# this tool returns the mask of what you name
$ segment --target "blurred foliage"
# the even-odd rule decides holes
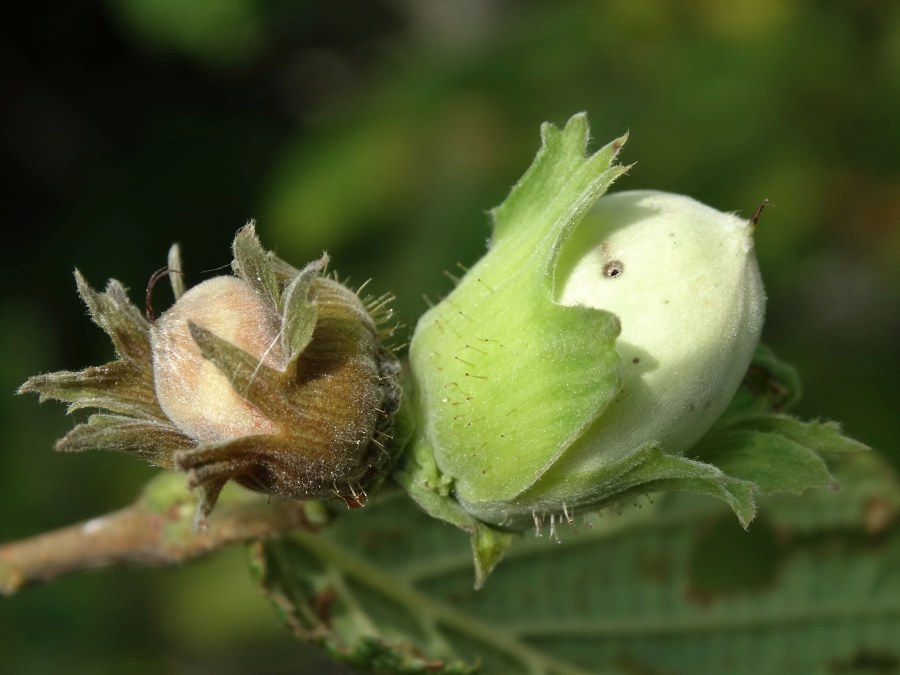
[[[262,240],[298,265],[329,249],[336,270],[376,292],[394,291],[402,320],[411,327],[426,302],[451,287],[442,272],[478,258],[489,232],[486,210],[499,203],[532,158],[542,120],[562,122],[579,109],[588,111],[598,144],[630,129],[623,161],[638,163],[616,188],[654,188],[686,193],[719,208],[750,214],[765,196],[773,201],[758,230],[758,254],[771,301],[764,340],[801,371],[806,391],[797,413],[842,420],[848,433],[877,448],[899,467],[897,407],[900,391],[900,4],[865,0],[853,3],[782,0],[589,1],[413,0],[327,2],[276,0],[6,3],[0,10],[0,202],[7,231],[0,301],[2,390],[10,393],[30,374],[101,362],[111,356],[103,337],[88,321],[76,298],[70,271],[76,264],[96,286],[112,275],[129,285],[137,302],[172,240],[182,242],[190,284],[227,262],[231,236],[248,218],[257,217]],[[214,588],[244,583],[239,556],[172,571],[104,573],[40,589],[0,605],[0,653],[12,671],[68,672],[297,672],[301,651],[252,593],[223,598]],[[51,443],[69,425],[58,407],[6,396],[1,406],[4,462],[0,477],[0,539],[10,539],[97,514],[131,501],[150,469],[116,455],[54,456]]]

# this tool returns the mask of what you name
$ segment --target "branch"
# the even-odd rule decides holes
[[[272,499],[235,488],[225,491],[204,532],[191,528],[196,506],[195,498],[185,490],[183,475],[164,473],[150,482],[139,499],[129,507],[97,518],[32,537],[0,545],[0,596],[12,596],[24,588],[84,570],[115,566],[173,565],[207,554],[232,543],[271,538],[296,529],[315,531],[324,525],[329,517],[317,502],[294,502]]]

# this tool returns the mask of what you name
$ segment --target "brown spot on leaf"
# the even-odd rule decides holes
[[[328,587],[315,594],[313,601],[313,608],[316,618],[322,625],[330,628],[331,616],[331,611],[338,594],[334,588]]]
[[[831,661],[828,667],[828,672],[839,674],[847,674],[864,673],[868,675],[897,673],[900,669],[900,657],[896,654],[888,652],[882,652],[862,649],[849,658]]]
[[[675,671],[669,670],[664,670],[654,665],[649,664],[633,655],[626,653],[621,653],[615,656],[614,663],[617,671],[630,675],[675,675]]]
[[[665,583],[670,579],[672,571],[672,566],[670,558],[664,555],[649,555],[645,556],[641,556],[638,561],[638,572],[640,576],[651,581]]]
[[[895,519],[897,515],[896,511],[892,504],[882,496],[872,496],[866,503],[864,507],[863,520],[863,524],[865,529],[868,534],[873,535],[878,534],[885,530]]]

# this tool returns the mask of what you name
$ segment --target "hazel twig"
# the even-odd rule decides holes
[[[131,506],[103,516],[24,539],[0,545],[0,596],[11,596],[25,588],[84,570],[115,566],[157,566],[178,564],[209,553],[233,543],[272,538],[296,529],[315,531],[325,524],[328,515],[319,503],[273,499],[235,489],[224,496],[220,507],[209,520],[207,530],[197,532],[190,526],[196,507],[194,497],[184,489],[184,477],[172,474],[163,474],[149,484],[140,498]]]

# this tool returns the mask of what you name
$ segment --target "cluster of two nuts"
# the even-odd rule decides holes
[[[432,514],[463,526],[521,529],[538,517],[598,508],[624,494],[661,487],[718,490],[719,470],[681,455],[707,431],[731,399],[753,356],[763,320],[764,294],[753,252],[752,223],[676,195],[646,192],[600,196],[627,169],[614,162],[624,138],[586,156],[588,132],[585,116],[574,116],[562,131],[545,124],[542,148],[528,172],[494,214],[494,233],[489,250],[446,298],[420,319],[410,345],[411,393],[403,399],[415,428],[407,448],[390,442],[392,419],[401,402],[397,356],[382,345],[377,307],[367,306],[355,293],[324,273],[324,259],[297,270],[261,248],[251,225],[239,232],[234,242],[234,276],[216,277],[186,292],[152,324],[143,318],[115,283],[103,294],[79,284],[94,318],[113,338],[120,360],[98,368],[33,377],[22,388],[81,407],[107,408],[114,415],[95,415],[59,442],[62,449],[109,447],[131,451],[165,467],[187,471],[190,485],[201,488],[200,516],[209,513],[223,485],[232,479],[249,488],[294,499],[318,499],[336,495],[354,505],[365,485],[387,473],[402,452],[401,484]]]

